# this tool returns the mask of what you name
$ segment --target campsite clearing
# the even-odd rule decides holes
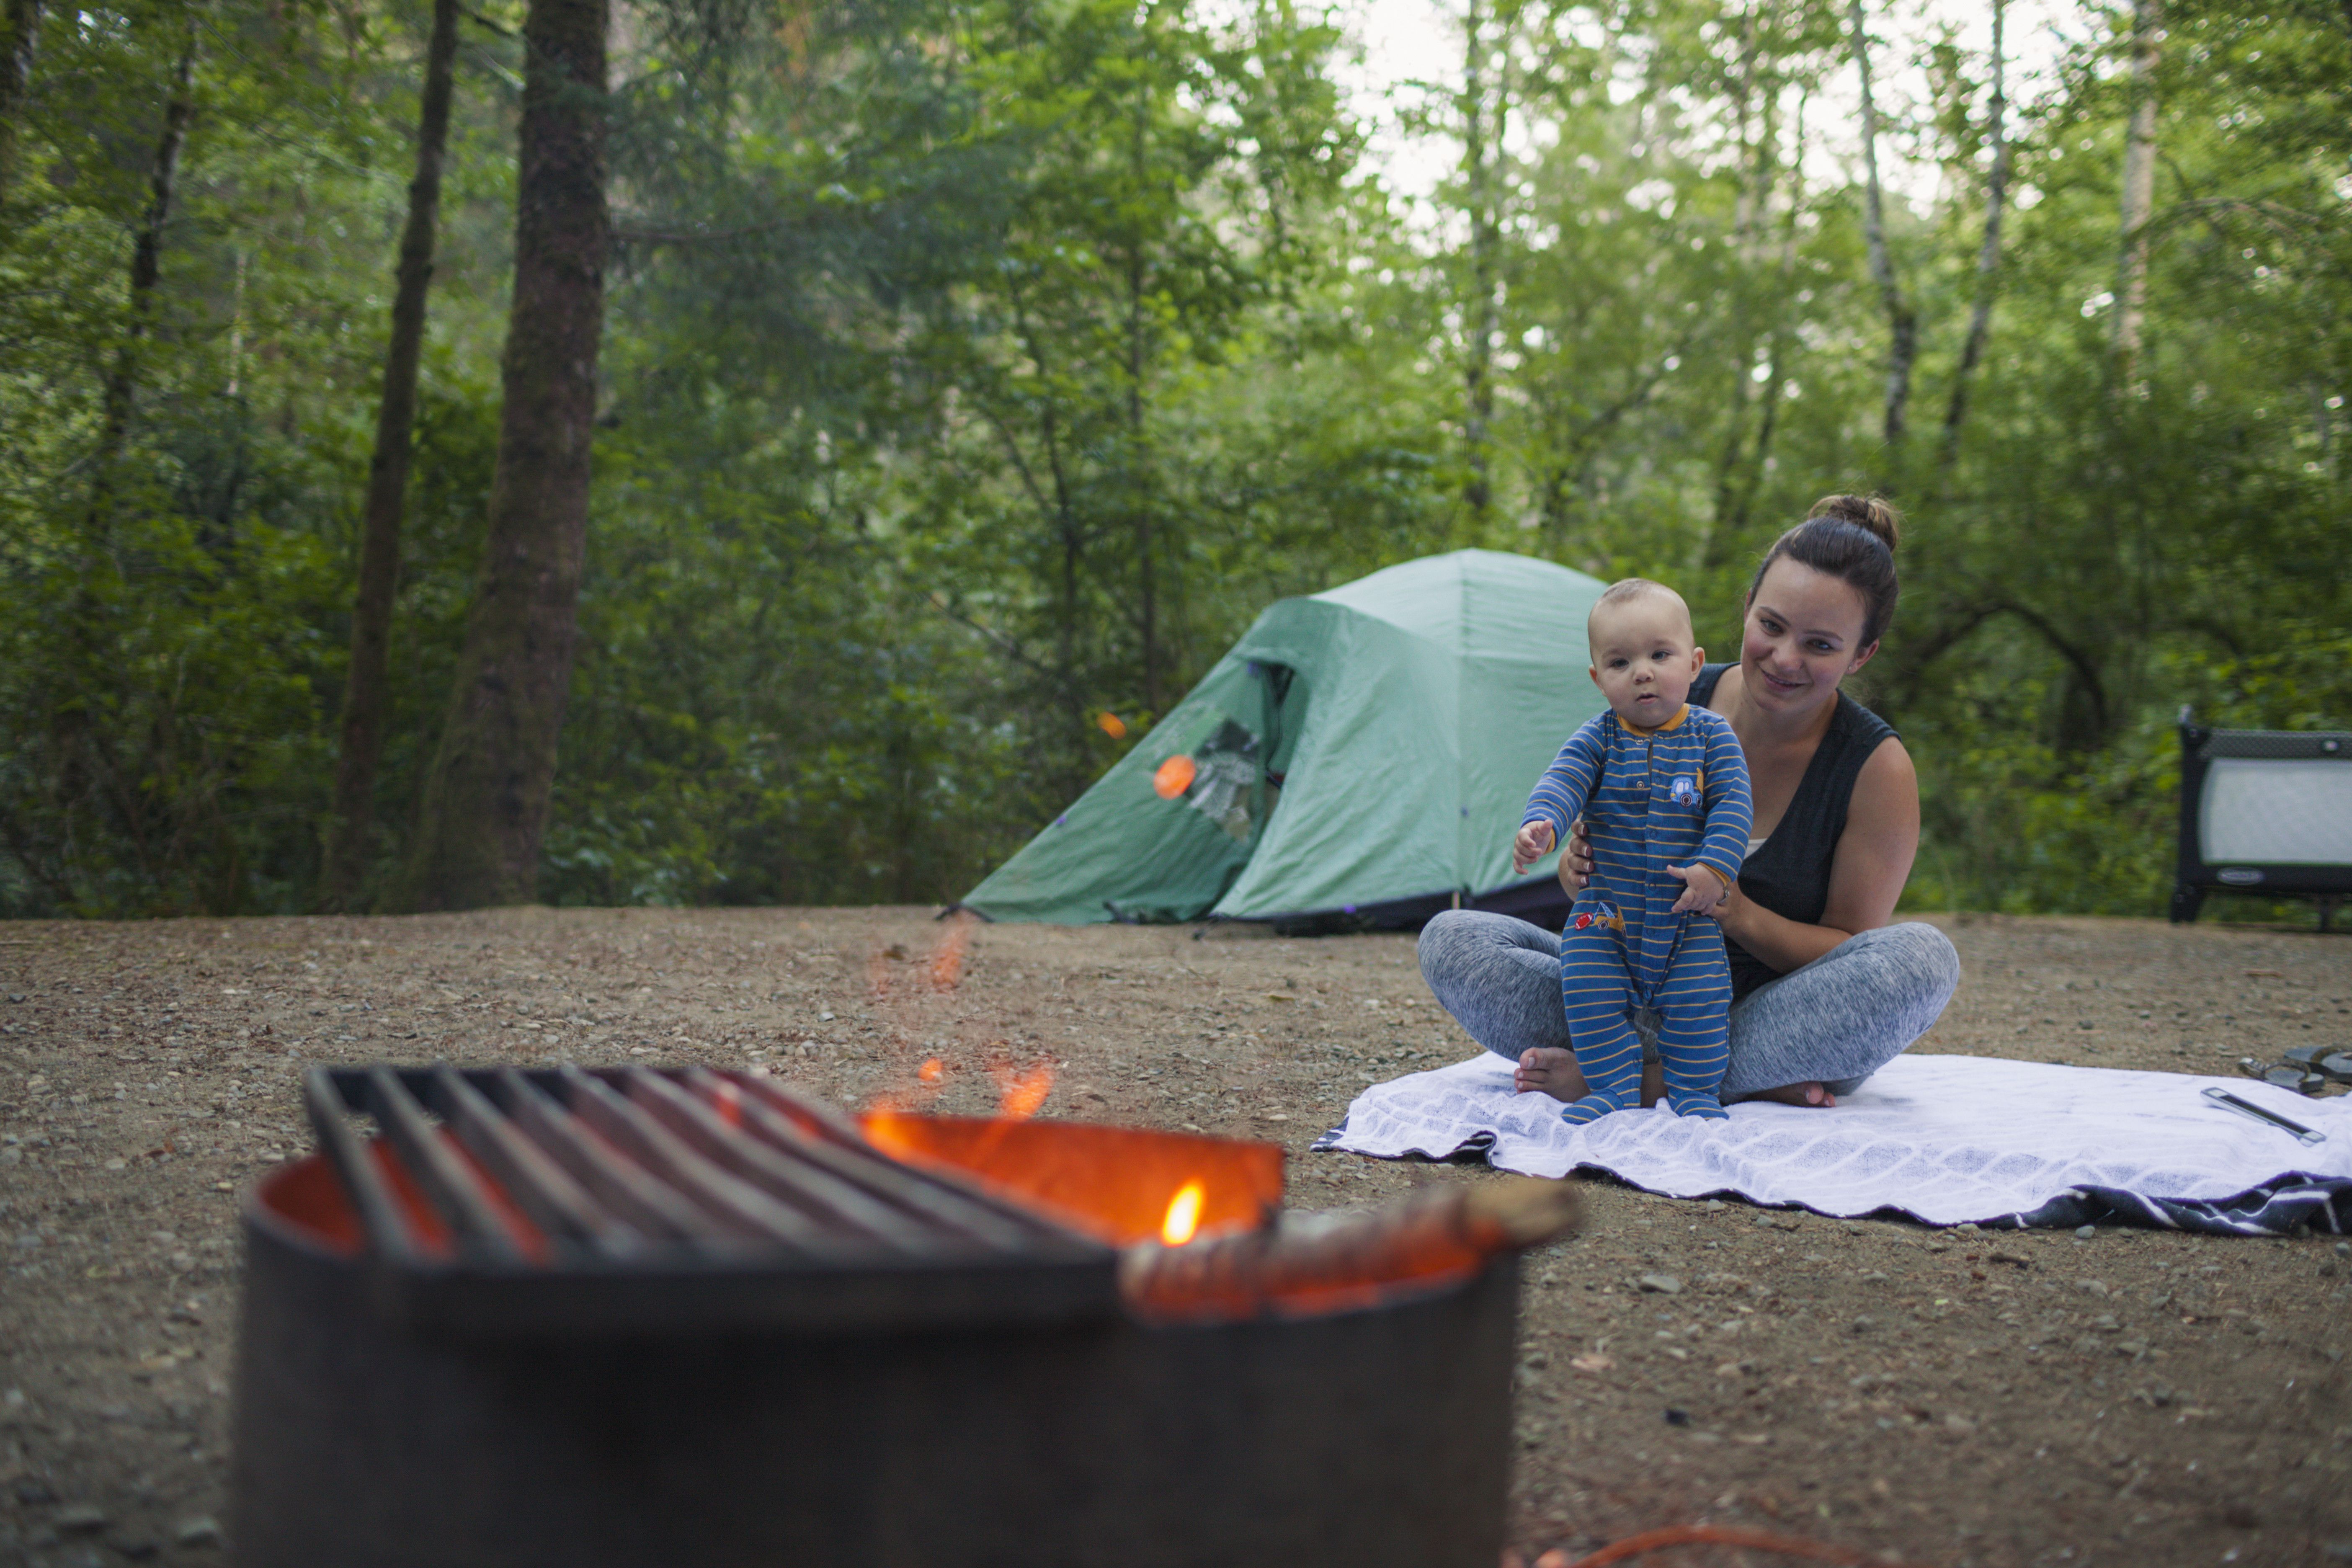
[[[294,1089],[297,1063],[311,1059],[765,1064],[800,1086],[853,1107],[887,1092],[922,1109],[990,1110],[1003,1077],[1050,1060],[1056,1078],[1043,1113],[1267,1137],[1291,1151],[1291,1201],[1316,1209],[1381,1202],[1423,1182],[1488,1179],[1465,1167],[1387,1164],[1304,1151],[1368,1080],[1459,1058],[1475,1047],[1430,1002],[1403,935],[1283,940],[1240,929],[953,925],[892,910],[516,910],[449,917],[10,925],[0,953],[0,1563],[218,1563],[237,1273],[235,1190],[310,1142]],[[1528,1553],[1699,1519],[1769,1528],[1931,1564],[2314,1563],[2352,1538],[2352,1426],[2342,1362],[2352,1265],[2328,1240],[2248,1240],[2139,1231],[1983,1236],[1660,1199],[1595,1182],[1587,1232],[1528,1261],[1511,1539]],[[1966,917],[1944,920],[1967,968],[1954,1008],[1919,1048],[2202,1073],[2308,1042],[2352,1046],[2352,939],[2264,929]]]

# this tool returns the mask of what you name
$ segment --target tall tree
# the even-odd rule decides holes
[[[1938,470],[1948,474],[1956,459],[1967,409],[1970,380],[1982,359],[1998,289],[2002,218],[2011,164],[2011,145],[2006,134],[2004,25],[2006,0],[1993,0],[1990,64],[1990,90],[1986,135],[1992,154],[1986,187],[1983,231],[1978,257],[1975,293],[1968,331],[1955,372],[1944,421],[1938,457]]]
[[[1745,476],[1727,515],[1720,499],[1707,537],[1706,565],[1720,566],[1743,547],[1757,496],[1773,462],[1773,445],[1780,427],[1789,379],[1799,348],[1795,313],[1791,308],[1801,231],[1805,216],[1806,96],[1801,92],[1795,108],[1792,153],[1790,160],[1791,191],[1780,246],[1778,273],[1771,288],[1770,326],[1767,335],[1759,415],[1754,445],[1741,467]]]
[[[987,81],[1005,176],[972,185],[962,205],[990,216],[991,248],[955,248],[954,332],[913,343],[929,363],[921,374],[953,384],[940,444],[925,456],[938,485],[918,506],[943,609],[978,626],[1017,668],[1038,721],[1037,776],[1066,799],[1101,770],[1102,710],[1163,712],[1183,689],[1202,601],[1224,592],[1213,537],[1264,481],[1244,467],[1234,443],[1202,430],[1201,395],[1244,345],[1255,317],[1287,287],[1345,163],[1320,63],[1330,32],[1273,5],[1220,38],[1184,0],[1085,0],[1064,7],[1010,9],[1009,25],[968,35],[971,79]]]
[[[2121,185],[2120,244],[2121,255],[2114,332],[2121,383],[2127,384],[2136,377],[2144,329],[2150,240],[2149,220],[2152,210],[2158,111],[2157,72],[2159,61],[2161,17],[2160,0],[2135,0],[2133,15],[2131,89],[2132,110],[2127,127]]]
[[[1916,353],[1917,318],[1894,269],[1886,239],[1878,156],[1878,122],[1863,0],[1850,0],[1851,47],[1860,82],[1861,130],[1864,171],[1864,229],[1870,268],[1890,328],[1882,425],[1890,466],[1905,433],[1912,373]]]
[[[1699,556],[1709,565],[1719,564],[1742,531],[1756,478],[1770,447],[1780,383],[1773,363],[1783,333],[1765,328],[1761,318],[1769,317],[1776,326],[1786,320],[1786,289],[1755,288],[1766,275],[1761,263],[1777,169],[1777,113],[1780,84],[1769,70],[1759,83],[1759,58],[1771,16],[1754,5],[1743,11],[1736,69],[1731,74],[1735,145],[1740,149],[1738,183],[1731,216],[1731,243],[1740,261],[1738,292],[1727,304],[1734,327],[1734,350],[1726,367],[1729,405],[1715,475],[1713,513]],[[1757,383],[1754,368],[1760,333],[1767,342],[1755,461],[1744,463],[1748,408]],[[1802,178],[1801,158],[1796,164],[1799,184]]]
[[[1461,99],[1466,205],[1469,227],[1471,289],[1463,316],[1465,339],[1464,439],[1470,477],[1464,494],[1475,523],[1484,523],[1492,498],[1490,439],[1494,415],[1494,341],[1498,329],[1499,241],[1493,169],[1500,155],[1508,87],[1496,62],[1498,52],[1487,37],[1486,0],[1469,0],[1465,20],[1465,43],[1464,88]],[[1489,105],[1488,72],[1497,77]]]
[[[512,298],[502,368],[503,402],[484,557],[456,668],[445,724],[425,780],[416,837],[394,901],[411,909],[459,909],[526,901],[533,898],[573,658],[585,532],[610,221],[605,192],[607,0],[531,0],[523,30],[527,66],[520,122]]]
[[[1163,711],[1160,598],[1154,523],[1158,498],[1148,476],[1153,467],[1146,416],[1146,382],[1155,338],[1148,232],[1144,225],[1131,225],[1122,237],[1121,278],[1125,294],[1125,489],[1129,504],[1137,573],[1137,617],[1144,705],[1154,716]],[[1130,87],[1126,150],[1129,177],[1137,190],[1148,189],[1151,175],[1149,144],[1151,132],[1150,84],[1139,77]]]
[[[0,10],[0,193],[5,193],[13,176],[20,121],[28,100],[44,8],[42,0],[5,0]]]
[[[88,515],[88,553],[93,557],[103,549],[115,477],[114,468],[129,433],[137,394],[142,350],[152,327],[165,233],[174,201],[180,163],[196,111],[194,89],[199,17],[192,8],[185,17],[184,31],[148,174],[148,198],[135,232],[128,289],[128,319],[105,384]]]
[[[362,524],[360,560],[332,805],[320,888],[320,904],[331,910],[351,908],[362,884],[373,822],[376,773],[383,740],[391,625],[400,568],[401,539],[414,434],[418,373],[434,261],[443,164],[449,123],[460,0],[435,0],[423,78],[415,169],[400,249],[374,446]]]

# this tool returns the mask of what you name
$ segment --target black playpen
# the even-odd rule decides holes
[[[2194,921],[2208,892],[2231,891],[2315,900],[2323,931],[2352,889],[2352,732],[2221,730],[2198,726],[2186,708],[2179,720],[2182,761],[2179,862],[2169,916],[2176,923]]]

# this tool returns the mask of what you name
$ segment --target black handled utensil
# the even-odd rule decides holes
[[[2264,1109],[2221,1089],[2210,1087],[2202,1091],[2205,1098],[2221,1107],[2294,1135],[2304,1144],[2317,1144],[2326,1141],[2326,1134]]]

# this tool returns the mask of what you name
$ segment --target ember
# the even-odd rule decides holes
[[[1001,1094],[999,1116],[1013,1120],[1024,1120],[1034,1116],[1051,1091],[1055,1078],[1050,1063],[1040,1062],[1026,1069],[1016,1071],[1006,1069],[999,1074]]]
[[[1168,757],[1155,772],[1153,781],[1155,792],[1162,798],[1173,799],[1183,795],[1192,784],[1197,775],[1196,764],[1191,757],[1181,753]]]
[[[942,991],[951,991],[960,984],[965,954],[969,946],[973,919],[969,914],[958,913],[952,920],[930,962],[929,973],[934,988]]]

